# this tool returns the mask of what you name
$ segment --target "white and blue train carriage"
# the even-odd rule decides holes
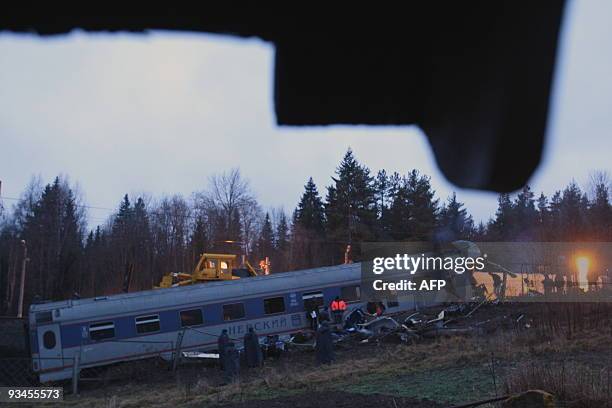
[[[337,295],[348,301],[349,309],[362,305],[360,298],[360,264],[354,263],[236,280],[138,292],[101,297],[36,304],[29,306],[29,328],[33,369],[37,372],[42,382],[69,379],[72,374],[74,357],[78,354],[81,368],[101,366],[119,362],[171,354],[175,349],[179,332],[186,328],[180,349],[186,351],[208,351],[217,349],[217,338],[223,329],[227,329],[231,338],[241,339],[251,325],[262,336],[291,334],[309,328],[306,312],[311,303],[328,305]],[[414,299],[400,299],[387,305],[391,311],[414,309]]]

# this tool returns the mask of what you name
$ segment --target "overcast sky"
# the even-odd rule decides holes
[[[43,38],[28,35],[0,34],[0,175],[3,196],[18,197],[32,175],[40,174],[47,183],[60,172],[79,184],[89,206],[116,207],[123,193],[182,194],[186,196],[205,187],[209,175],[238,166],[249,180],[263,206],[282,206],[290,213],[299,199],[307,178],[312,175],[322,194],[347,147],[351,146],[359,160],[375,172],[382,168],[403,173],[415,167],[430,176],[439,197],[445,199],[454,189],[476,219],[486,221],[496,210],[496,195],[458,189],[447,182],[437,169],[429,147],[420,131],[414,127],[340,127],[292,128],[275,126],[272,90],[273,46],[258,40],[240,40],[218,36],[158,32],[151,34],[76,34]],[[538,194],[563,188],[572,178],[585,187],[591,170],[612,170],[612,43],[612,1],[583,0],[570,3],[564,22],[545,159],[530,183]],[[109,211],[90,210],[92,223],[98,223]]]

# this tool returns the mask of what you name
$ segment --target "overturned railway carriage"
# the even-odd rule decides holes
[[[319,268],[237,280],[122,294],[102,297],[37,304],[31,305],[29,313],[29,329],[33,368],[39,375],[41,382],[65,379],[72,377],[74,357],[78,356],[81,368],[101,366],[124,361],[162,356],[171,357],[179,340],[183,351],[214,350],[217,346],[217,338],[223,329],[227,329],[231,338],[240,340],[252,325],[260,335],[282,335],[296,333],[309,327],[306,312],[310,302],[327,305],[338,295],[348,302],[350,310],[363,304],[360,298],[360,263],[345,265]],[[415,308],[414,299],[408,298],[386,304],[390,312]]]

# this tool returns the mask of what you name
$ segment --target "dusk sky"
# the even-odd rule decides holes
[[[445,199],[454,189],[477,221],[485,221],[496,212],[496,194],[458,189],[446,181],[436,166],[424,136],[417,127],[358,127],[346,126],[295,128],[275,126],[272,94],[273,46],[261,41],[209,35],[156,32],[149,34],[74,34],[44,38],[28,35],[0,34],[0,175],[3,196],[18,197],[32,176],[39,174],[48,183],[60,172],[79,184],[88,205],[115,208],[124,193],[179,194],[187,196],[206,187],[209,175],[240,166],[264,208],[283,206],[289,214],[298,202],[306,180],[312,175],[322,195],[346,149],[350,146],[358,159],[374,172],[382,168],[404,174],[414,167],[431,176],[438,197]],[[564,22],[544,161],[530,182],[537,195],[541,190],[549,195],[573,179],[586,188],[590,170],[612,170],[612,32],[612,1],[569,1]],[[110,211],[90,210],[91,224],[100,223]],[[10,207],[14,201],[4,201],[5,207]]]

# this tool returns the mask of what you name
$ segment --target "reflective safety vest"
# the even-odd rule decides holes
[[[336,301],[335,299],[331,304],[331,310],[334,311],[345,311],[347,307],[346,303],[342,300]]]

